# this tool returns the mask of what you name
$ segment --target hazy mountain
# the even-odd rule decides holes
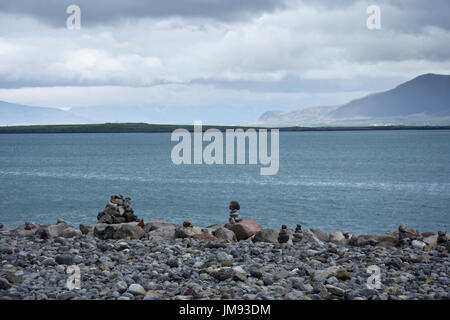
[[[437,117],[450,115],[450,76],[446,75],[426,74],[402,84],[391,90],[384,92],[370,95],[361,99],[354,100],[342,106],[329,114],[335,118],[347,118],[360,117],[381,118],[405,116],[420,114]]]
[[[277,125],[279,124],[295,126],[299,126],[320,125],[328,122],[331,120],[328,116],[331,112],[337,109],[339,107],[311,107],[290,112],[274,111],[270,111],[263,114],[254,124],[257,125]]]
[[[44,124],[71,124],[90,123],[91,121],[81,116],[73,114],[70,112],[54,108],[34,107],[0,101],[0,125],[4,126],[19,125]]]
[[[424,74],[404,83],[389,91],[372,94],[363,98],[354,100],[338,107],[322,107],[310,108],[289,112],[270,111],[263,114],[255,123],[259,125],[282,125],[286,126],[293,125],[352,125],[415,124],[435,124],[450,123],[450,75]]]

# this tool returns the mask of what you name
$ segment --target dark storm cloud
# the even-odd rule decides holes
[[[222,20],[234,20],[284,7],[284,0],[278,0],[157,0],[78,0],[1,0],[0,5],[0,12],[28,15],[56,26],[65,26],[65,22],[67,18],[66,9],[69,5],[74,4],[81,7],[83,19],[83,26],[109,23],[123,19],[128,19],[148,17],[156,17],[156,18],[173,16],[194,17],[201,17]]]

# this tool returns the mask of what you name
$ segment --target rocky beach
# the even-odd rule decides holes
[[[378,235],[356,235],[338,231],[329,234],[323,230],[312,228],[302,230],[302,225],[290,226],[280,225],[280,229],[264,229],[258,222],[239,216],[240,205],[233,200],[230,204],[230,217],[224,216],[223,223],[210,226],[197,226],[188,221],[180,225],[162,221],[145,222],[134,214],[130,198],[114,194],[103,211],[98,212],[96,226],[80,225],[76,228],[61,219],[50,225],[28,222],[16,228],[0,224],[0,299],[39,300],[49,299],[66,300],[116,299],[121,300],[175,300],[210,299],[267,300],[275,299],[310,300],[449,300],[450,236],[446,231],[424,232],[401,225],[397,230]]]

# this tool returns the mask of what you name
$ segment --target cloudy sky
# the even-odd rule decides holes
[[[67,108],[78,107],[127,108],[131,116],[144,108],[152,122],[191,122],[194,118],[209,123],[243,123],[252,121],[268,110],[291,110],[314,106],[337,105],[373,92],[385,90],[423,73],[450,74],[450,0],[335,1],[291,0],[153,0],[149,1],[127,0],[1,0],[0,5],[0,100],[36,106]],[[66,28],[67,6],[75,4],[81,8],[81,30],[70,30]],[[381,30],[369,30],[366,25],[368,6],[374,4],[381,8]]]

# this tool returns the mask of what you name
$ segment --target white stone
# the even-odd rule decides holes
[[[421,241],[415,240],[412,241],[412,246],[417,249],[423,249],[426,245],[427,244]]]
[[[146,291],[145,290],[141,285],[137,284],[131,284],[129,288],[128,287],[128,292],[129,292],[134,295],[145,295]]]

